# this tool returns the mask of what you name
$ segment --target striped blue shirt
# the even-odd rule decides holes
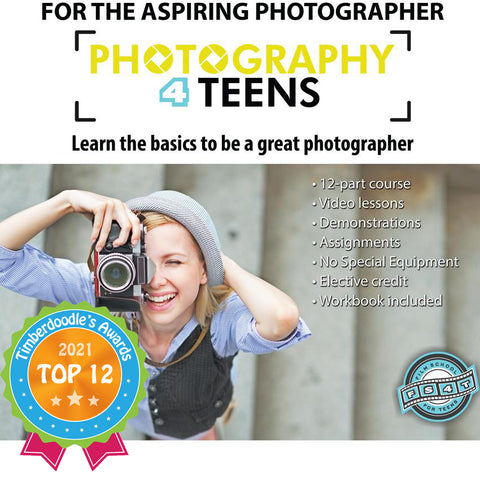
[[[75,264],[69,260],[53,258],[36,247],[27,244],[16,252],[0,246],[0,285],[23,295],[58,304],[65,301],[75,304],[86,301],[95,306],[94,288],[90,272],[86,264]],[[287,348],[309,337],[311,332],[301,318],[295,330],[286,338],[280,341],[265,340],[257,331],[254,318],[242,300],[234,293],[225,300],[220,310],[214,314],[211,324],[211,333],[212,345],[217,354],[222,357],[230,356],[239,351],[262,354]],[[146,398],[139,403],[139,415],[128,423],[152,437],[167,438],[155,435]],[[162,362],[169,362],[174,356],[177,350],[199,323],[193,316],[173,340]],[[146,365],[151,378],[161,373],[161,369]]]

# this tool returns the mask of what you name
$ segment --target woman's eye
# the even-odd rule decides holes
[[[176,260],[170,260],[166,262],[168,263],[166,264],[180,265],[181,263],[180,261]]]

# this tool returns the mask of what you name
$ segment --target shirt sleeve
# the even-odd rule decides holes
[[[248,352],[256,354],[263,354],[284,349],[294,345],[308,338],[312,334],[304,321],[300,317],[296,328],[288,337],[279,341],[274,341],[265,339],[258,333],[253,316],[241,299],[235,293],[227,298],[222,307],[213,317],[211,326],[212,344],[217,354],[223,357],[232,355],[240,351]]]
[[[94,289],[90,277],[90,273],[86,264],[75,264],[69,260],[53,258],[31,244],[27,244],[17,251],[12,251],[0,245],[0,285],[15,292],[23,295],[58,304],[65,301],[75,304],[85,300],[94,306]]]

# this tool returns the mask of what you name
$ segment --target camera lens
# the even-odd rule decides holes
[[[116,292],[122,291],[130,287],[133,282],[134,276],[134,268],[132,263],[126,258],[122,256],[111,255],[101,263],[99,270],[99,279],[105,289]]]

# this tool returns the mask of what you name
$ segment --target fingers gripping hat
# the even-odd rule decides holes
[[[179,222],[182,225],[190,232],[198,244],[203,254],[205,261],[207,270],[208,284],[211,286],[219,285],[224,283],[224,272],[223,265],[220,253],[221,249],[219,240],[215,226],[208,212],[196,201],[190,197],[182,193],[175,191],[165,190],[155,192],[147,196],[135,198],[126,202],[126,204],[131,210],[144,211],[152,211],[164,214]]]

